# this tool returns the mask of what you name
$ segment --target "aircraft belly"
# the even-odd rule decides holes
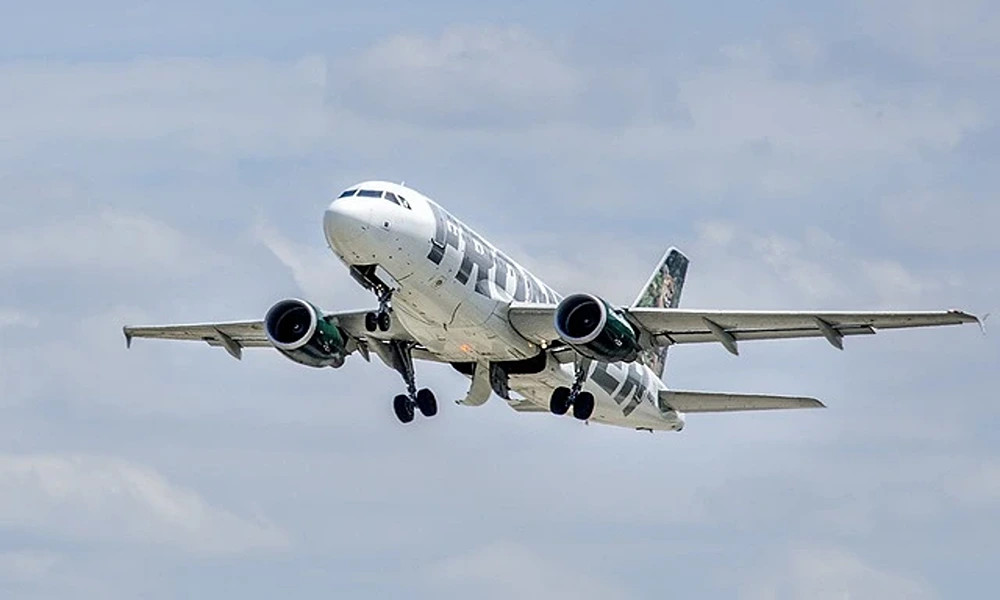
[[[595,409],[590,421],[629,428],[645,428],[657,430],[678,430],[677,422],[662,415],[657,407],[650,402],[644,401],[629,409],[626,401],[619,402],[609,393],[589,377],[582,388],[595,396]],[[547,409],[552,391],[559,386],[571,386],[573,379],[572,364],[559,364],[551,360],[549,367],[543,372],[532,375],[511,375],[510,380],[511,389],[538,405]]]
[[[408,281],[402,281],[394,299],[404,326],[427,349],[444,359],[452,362],[521,360],[535,355],[539,348],[518,334],[504,318],[493,314],[498,302],[478,295],[458,282],[429,278],[430,284],[421,283],[428,280],[416,274]]]

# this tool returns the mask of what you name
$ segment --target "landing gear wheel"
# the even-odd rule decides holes
[[[550,400],[550,410],[553,414],[560,415],[564,415],[568,412],[571,403],[570,398],[570,392],[569,388],[563,387],[557,387],[552,393]]]
[[[416,406],[425,417],[434,417],[437,413],[437,404],[435,396],[431,390],[425,388],[419,390],[416,395]]]
[[[593,414],[595,406],[595,397],[589,392],[584,391],[579,393],[573,401],[573,415],[576,419],[584,421],[588,420]]]
[[[377,322],[378,329],[384,332],[388,331],[391,326],[391,317],[388,311],[385,311],[378,313],[376,318]],[[367,321],[366,324],[367,327]]]
[[[370,332],[374,332],[378,326],[378,317],[375,312],[370,312],[365,315],[365,329]]]
[[[436,399],[431,391],[425,388],[418,391],[416,386],[412,355],[413,343],[396,340],[389,341],[391,356],[391,364],[402,376],[407,386],[407,393],[395,397],[394,404],[394,411],[402,422],[407,423],[413,420],[416,408],[425,416],[430,417],[436,415],[438,409]]]
[[[414,404],[407,395],[397,395],[394,399],[393,405],[394,411],[398,419],[404,424],[411,422],[414,418]]]

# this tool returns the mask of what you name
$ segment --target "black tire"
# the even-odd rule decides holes
[[[365,329],[370,332],[374,332],[377,328],[378,324],[377,314],[370,312],[365,315]]]
[[[553,414],[560,415],[565,415],[568,411],[570,407],[570,392],[569,388],[563,387],[557,387],[552,393],[550,400],[550,410]]]
[[[435,396],[431,390],[425,388],[419,390],[416,395],[416,404],[421,413],[426,417],[432,417],[436,415],[438,410],[437,404]]]
[[[595,398],[590,392],[582,391],[577,396],[573,403],[573,414],[576,419],[586,421],[592,416],[595,406]]]
[[[414,407],[408,396],[404,395],[397,395],[394,399],[393,405],[394,411],[398,419],[404,424],[413,421],[415,413],[414,412]]]
[[[382,312],[377,315],[377,325],[379,329],[384,332],[388,331],[391,327],[391,315],[387,312]]]

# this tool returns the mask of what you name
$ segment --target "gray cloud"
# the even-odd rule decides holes
[[[620,590],[588,575],[579,573],[571,564],[561,564],[549,557],[541,556],[518,544],[496,543],[475,550],[465,555],[449,558],[430,569],[430,577],[433,582],[447,588],[458,588],[462,592],[455,597],[466,597],[470,594],[486,598],[507,598],[514,597],[530,599],[553,598],[621,598],[626,596]]]
[[[0,457],[0,479],[4,491],[0,501],[0,524],[97,541],[125,541],[171,546],[198,554],[224,554],[261,549],[270,550],[287,548],[290,542],[286,533],[269,525],[254,523],[208,505],[195,492],[174,486],[154,471],[122,460],[85,456],[8,455]]]
[[[773,583],[752,584],[741,597],[759,599],[809,598],[824,599],[835,599],[859,597],[870,598],[903,599],[933,598],[938,596],[928,590],[925,583],[917,579],[880,570],[863,561],[850,552],[831,548],[805,548],[794,549],[789,553],[787,563],[778,568],[780,574]]]
[[[242,363],[205,344],[138,343],[126,354],[120,324],[255,317],[281,295],[305,295],[332,309],[372,303],[325,250],[318,221],[332,191],[367,177],[403,179],[434,197],[563,291],[588,287],[618,301],[629,302],[667,243],[679,243],[693,259],[684,305],[761,308],[995,308],[997,272],[989,257],[990,174],[955,157],[969,137],[992,127],[989,93],[952,92],[932,70],[906,85],[829,61],[837,35],[802,27],[764,40],[754,21],[722,47],[679,53],[651,37],[631,41],[625,27],[615,51],[595,60],[600,36],[574,40],[536,25],[377,30],[349,52],[290,45],[282,59],[203,58],[6,63],[0,77],[13,94],[0,139],[0,248],[0,394],[4,492],[0,570],[27,594],[81,589],[91,597],[204,594],[270,597],[280,593],[432,597],[491,592],[728,597],[813,597],[834,594],[934,597],[980,583],[997,555],[992,393],[1000,347],[971,328],[893,333],[853,340],[842,354],[817,341],[748,345],[737,360],[715,346],[672,349],[666,378],[675,387],[817,394],[830,404],[826,412],[692,418],[683,435],[657,437],[514,413],[495,400],[478,410],[451,406],[468,384],[446,366],[421,365],[419,378],[442,398],[442,415],[407,428],[394,422],[388,402],[402,385],[396,374],[353,357],[341,372],[304,370],[270,351],[248,351]],[[713,27],[676,18],[676,30]],[[65,582],[48,589],[37,577]]]

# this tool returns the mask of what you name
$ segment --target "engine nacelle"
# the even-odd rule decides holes
[[[588,294],[573,294],[560,301],[555,313],[555,329],[562,340],[584,356],[602,362],[632,362],[637,359],[640,348],[635,330],[626,319],[601,298]]]
[[[320,311],[313,305],[303,300],[292,298],[279,301],[269,309],[264,319],[264,327],[266,336],[276,349],[294,362],[311,367],[332,367],[337,368],[343,365],[346,355],[347,338],[337,326],[320,316]]]

